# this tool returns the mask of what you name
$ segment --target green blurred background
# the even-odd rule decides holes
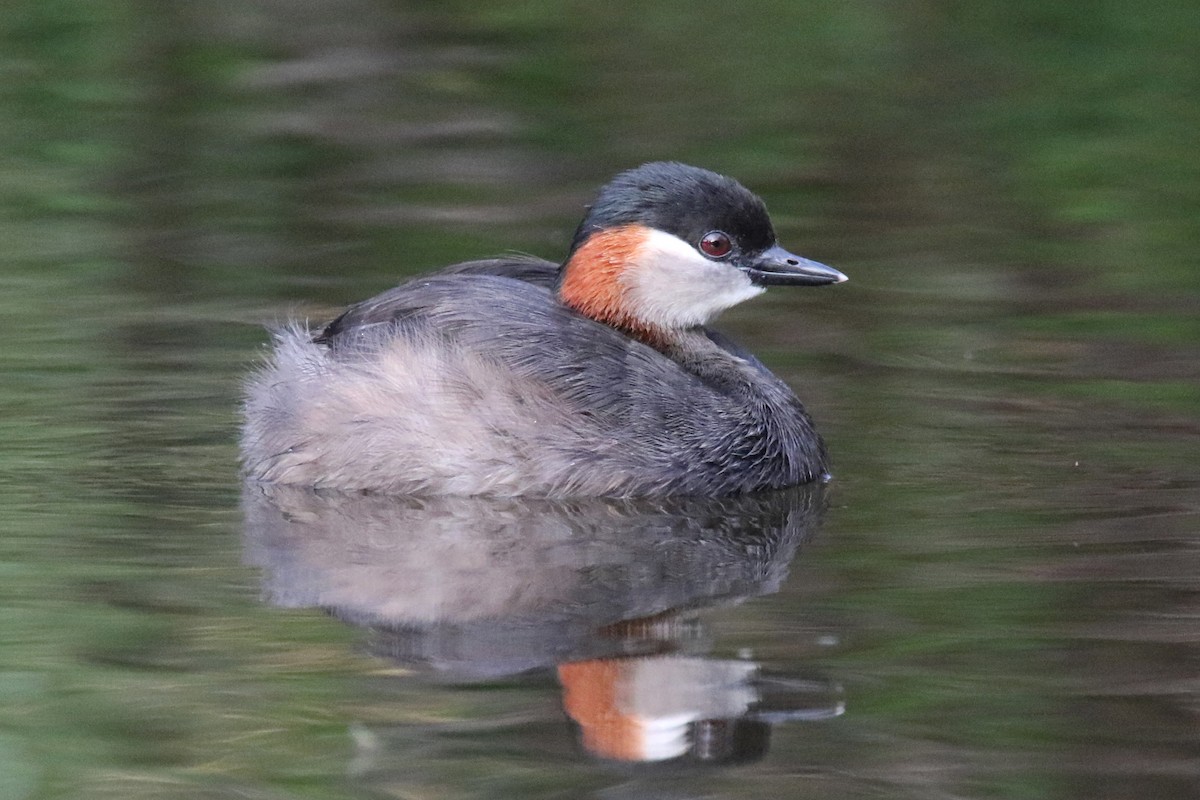
[[[1192,798],[1197,785],[1200,465],[1200,11],[1193,2],[828,2],[670,3],[28,0],[0,10],[0,311],[5,330],[0,391],[0,797],[847,797]],[[837,290],[773,294],[728,314],[722,325],[798,388],[831,445],[837,478],[823,536],[802,553],[783,592],[709,618],[720,651],[752,648],[775,666],[813,665],[846,685],[848,714],[834,723],[782,730],[765,762],[728,773],[630,775],[554,749],[562,733],[552,678],[537,675],[468,690],[411,680],[355,648],[356,633],[319,613],[262,607],[255,571],[241,565],[235,433],[240,379],[259,356],[264,324],[292,315],[322,318],[411,274],[456,260],[518,249],[558,259],[591,193],[618,169],[663,157],[730,173],[766,198],[784,246],[842,269],[852,280]],[[385,768],[354,772],[350,732],[361,724],[387,731]]]

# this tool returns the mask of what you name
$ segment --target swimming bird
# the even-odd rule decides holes
[[[570,497],[678,494],[723,495],[790,486],[828,477],[825,445],[793,391],[752,355],[706,325],[720,312],[773,286],[814,286],[845,282],[846,276],[832,268],[793,254],[780,247],[763,201],[732,178],[681,163],[653,162],[621,173],[603,188],[578,227],[562,265],[525,255],[461,263],[401,285],[351,307],[319,330],[295,322],[274,332],[273,352],[247,383],[241,449],[244,474],[251,480],[325,488],[407,494]]]

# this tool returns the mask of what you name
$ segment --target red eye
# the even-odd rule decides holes
[[[732,242],[730,238],[726,233],[719,231],[713,231],[704,235],[700,241],[699,246],[700,250],[706,255],[712,258],[718,259],[727,256],[732,250]]]

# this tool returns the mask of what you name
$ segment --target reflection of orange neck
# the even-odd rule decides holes
[[[621,278],[625,270],[635,268],[637,252],[646,237],[646,229],[635,224],[599,231],[591,235],[573,253],[563,269],[558,295],[562,303],[584,315],[622,331],[651,346],[662,349],[668,337],[664,331],[637,318],[631,310]]]
[[[558,677],[564,689],[564,707],[568,715],[581,726],[584,746],[592,753],[604,758],[628,761],[641,760],[645,749],[642,728],[636,720],[623,714],[618,707],[618,693],[623,671],[623,662],[619,660],[594,660],[561,664],[558,668]]]

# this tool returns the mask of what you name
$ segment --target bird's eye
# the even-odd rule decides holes
[[[732,242],[729,236],[725,233],[721,231],[711,231],[703,236],[699,244],[699,248],[704,254],[712,258],[717,259],[727,256],[732,250]]]

